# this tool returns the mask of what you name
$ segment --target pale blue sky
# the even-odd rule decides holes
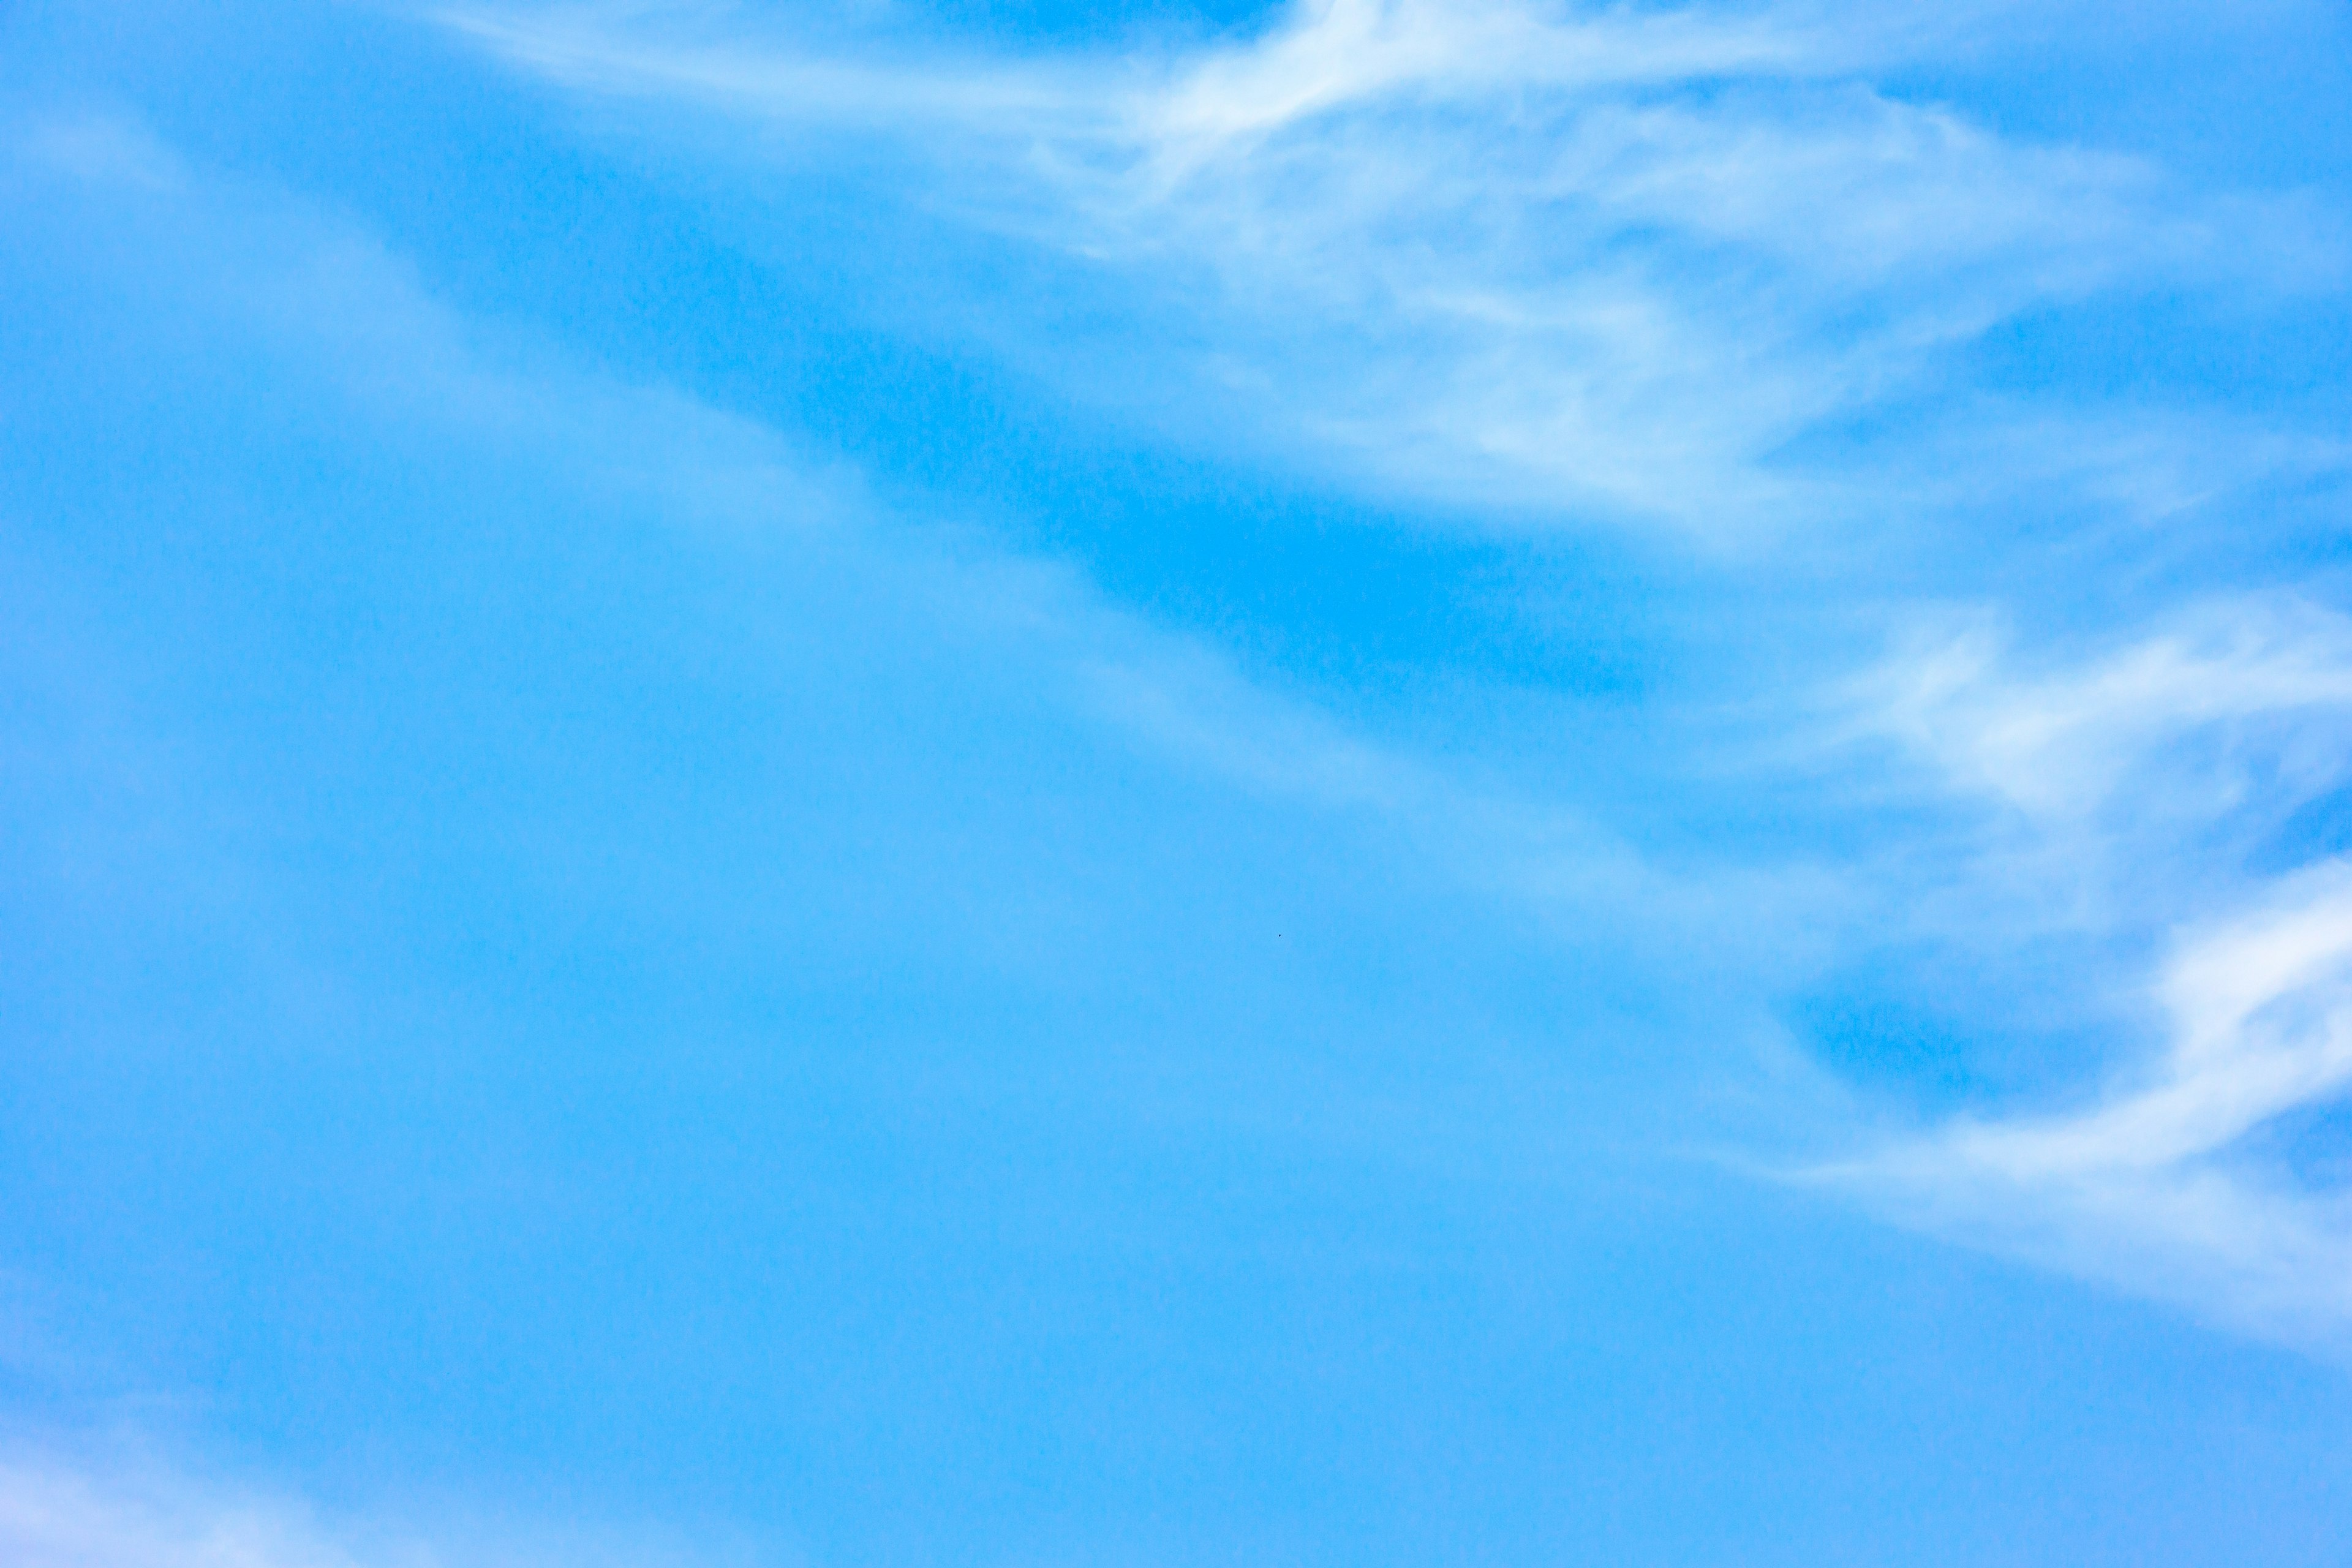
[[[47,5],[0,5],[0,1554],[43,1568],[392,1568],[401,1564],[2334,1563],[2352,1548],[2352,20],[2340,5],[1555,6],[1508,0],[1340,0],[1292,6]]]

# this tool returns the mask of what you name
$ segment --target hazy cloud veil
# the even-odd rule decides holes
[[[2346,279],[2342,217],[2295,191],[2202,190],[2146,157],[2017,138],[1872,83],[1997,32],[2003,17],[1811,6],[1659,9],[1336,0],[1297,5],[1246,38],[1119,53],[957,54],[889,37],[802,41],[730,13],[453,11],[450,25],[566,88],[729,119],[757,135],[780,179],[810,138],[854,134],[889,145],[948,211],[1109,271],[1144,310],[1140,346],[1205,399],[1237,395],[1290,461],[1423,496],[1501,528],[1669,528],[1768,582],[1780,555],[1834,553],[1836,592],[1873,605],[1901,652],[1877,669],[1816,668],[1789,710],[1849,705],[1849,734],[1879,733],[1931,767],[1898,775],[1943,811],[1993,818],[1944,865],[1856,863],[1845,874],[1901,904],[1904,876],[1981,888],[1972,944],[2039,940],[2053,924],[2095,935],[2103,968],[2169,942],[2139,973],[2157,1024],[2128,1004],[2113,1060],[2083,1064],[2081,1081],[2118,1086],[2067,1121],[2023,1106],[1988,1123],[1975,1113],[1817,1177],[1854,1183],[1892,1212],[2165,1293],[2268,1332],[2337,1343],[2352,1284],[2352,1237],[2340,1200],[2241,1147],[2249,1134],[2339,1089],[2345,945],[2334,862],[2253,874],[2245,862],[2264,832],[2345,784],[2352,650],[2338,616],[2288,592],[2149,604],[2146,622],[2074,619],[2052,630],[2091,651],[2038,657],[1991,629],[1932,640],[1954,614],[2053,616],[2047,597],[2019,606],[1932,581],[1935,547],[1862,538],[1886,529],[2049,554],[2009,520],[2040,512],[2102,574],[2132,574],[2244,504],[2270,471],[2338,485],[2347,452],[2326,427],[2212,428],[2196,408],[2000,389],[1969,372],[1969,345],[2018,317],[2183,290],[2254,310],[2329,295]],[[1797,766],[1858,766],[1873,754],[1849,740]],[[2154,535],[2116,538],[2116,519],[2156,515]],[[2284,942],[2293,960],[2239,963]],[[2036,887],[2021,921],[2014,879]]]
[[[33,41],[0,80],[0,215],[28,241],[1,269],[0,645],[0,937],[30,956],[0,994],[0,1552],[44,1568],[336,1568],[556,1561],[938,1562],[1460,1559],[1527,1498],[1533,1560],[1749,1561],[1756,1501],[1852,1482],[1772,1549],[1821,1560],[1911,1520],[1869,1450],[1972,1398],[1965,1314],[1908,1368],[1869,1367],[1890,1426],[1824,1405],[1895,1247],[2081,1296],[2222,1351],[2178,1405],[2226,1426],[2233,1390],[2352,1357],[2352,197],[2317,135],[2195,119],[2201,52],[2260,34],[2277,82],[2345,27],[2320,9],[2077,6],[1302,0],[1232,17],[1068,16],[1052,6],[629,4],[339,7],[319,18],[0,17]],[[1774,1300],[1775,1226],[1834,1223],[1808,1300]],[[2005,1320],[2042,1392],[2128,1372]],[[557,1475],[514,1516],[586,1519],[575,1534],[436,1510]],[[142,1447],[152,1428],[220,1438],[232,1486]],[[1951,1417],[2006,1456],[2026,1402]],[[2324,1415],[2253,1454],[2293,1481]],[[735,1553],[729,1520],[763,1505],[788,1522]],[[54,31],[80,65],[27,66]]]

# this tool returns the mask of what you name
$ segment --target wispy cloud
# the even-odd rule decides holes
[[[163,1463],[141,1444],[117,1453],[18,1450],[0,1459],[0,1556],[16,1568],[552,1568],[558,1564],[672,1568],[751,1561],[740,1547],[688,1544],[651,1532],[465,1517],[463,1508],[435,1508],[436,1524],[429,1529],[392,1516],[336,1518],[293,1497],[198,1474]]]
[[[1954,788],[1988,795],[2038,819],[2073,824],[2120,804],[2143,835],[2172,831],[2184,818],[2206,823],[2241,806],[2285,811],[2339,775],[2352,757],[2341,721],[2352,708],[2352,622],[2306,601],[2273,598],[2209,604],[2162,631],[2074,665],[2018,669],[1999,631],[1982,625],[1931,640],[1856,688],[1867,725],[1897,738],[1940,770]]]
[[[2084,396],[1974,388],[1957,352],[2004,321],[2104,297],[2201,292],[2245,307],[2343,276],[2341,221],[2299,196],[2202,189],[2139,157],[2015,137],[1877,84],[1891,69],[1948,47],[1975,15],[1786,5],[1602,10],[1507,1],[1330,0],[1290,7],[1260,31],[1202,43],[1004,58],[890,38],[789,37],[701,12],[464,10],[445,19],[518,65],[572,89],[754,128],[769,172],[845,134],[895,150],[897,191],[938,216],[1064,257],[1129,290],[1139,348],[1245,408],[1283,456],[1485,515],[1628,519],[1726,543],[1878,528],[1939,511],[2002,535],[2001,510],[2170,524],[2276,472],[2342,470],[2334,437]],[[2321,1197],[2216,1164],[2250,1131],[2336,1089],[2334,1025],[2275,1023],[2335,984],[2336,883],[2268,884],[2244,868],[2248,847],[2347,773],[2352,629],[2316,603],[2276,595],[2183,607],[2137,636],[2095,615],[2074,627],[2073,657],[1915,607],[1911,652],[1863,679],[1819,673],[1853,722],[1827,768],[1857,798],[1915,787],[1935,825],[1883,861],[1864,851],[1835,879],[1790,866],[1761,893],[1717,865],[1712,903],[1587,839],[1571,877],[1589,900],[1685,911],[1681,927],[1802,927],[1748,973],[1760,990],[1794,985],[1865,906],[1941,941],[2012,948],[2065,926],[2112,943],[2080,1005],[2102,1007],[2167,931],[2200,931],[2139,1001],[2175,1018],[2172,1065],[2070,1121],[1954,1124],[1867,1163],[1910,1194],[1908,1214],[1961,1214],[2014,1244],[2041,1226],[2056,1261],[2195,1300],[2239,1321],[2342,1316],[2325,1263],[2338,1245]],[[1541,864],[1526,815],[1433,787],[1414,767],[1295,725],[1275,744],[1182,659],[1139,671],[1108,660],[1097,682],[1131,723],[1248,782],[1448,828],[1465,864]],[[2319,945],[2266,999],[2223,1006],[2217,965],[2297,932]],[[2060,1255],[2100,1228],[2140,1238],[2130,1267]],[[1850,743],[1858,732],[1897,744],[1901,783]],[[2053,1153],[2120,1148],[2130,1131],[2154,1162]],[[1832,591],[1887,603],[1866,568]],[[1884,413],[1895,437],[1853,435]]]
[[[2352,866],[2334,860],[2284,881],[2253,908],[2185,935],[2151,988],[2168,1023],[2168,1044],[2158,1058],[2079,1110],[1990,1120],[1968,1118],[1811,1174],[1891,1215],[2132,1289],[2166,1296],[2229,1324],[2343,1353],[2352,1346],[2352,1193],[2298,1175],[2291,1158],[2254,1136],[2298,1113],[2340,1100],[2352,1085]]]
[[[722,548],[806,547],[809,567],[908,605],[1085,722],[1190,775],[1362,824],[1373,854],[1408,857],[1580,942],[1606,942],[1630,955],[1705,943],[1724,976],[1759,977],[1818,954],[1827,911],[1844,897],[1818,866],[1668,870],[1561,792],[1480,775],[1454,761],[1353,727],[1301,693],[1252,677],[1223,649],[1117,605],[1067,563],[1010,552],[958,521],[951,504],[877,500],[853,467],[807,449],[786,434],[660,384],[629,384],[493,321],[467,317],[434,298],[400,256],[350,223],[219,184],[133,123],[107,121],[102,138],[182,171],[168,190],[122,179],[120,170],[51,163],[55,174],[91,187],[153,245],[208,258],[174,279],[180,313],[222,314],[281,353],[292,377],[327,380],[383,428],[421,427],[437,441],[527,464],[537,483],[698,534]],[[36,126],[27,144],[45,147],[63,134]]]
[[[1705,952],[1709,984],[1743,1005],[1822,962],[1835,932],[1854,913],[1854,889],[1828,866],[1802,861],[1667,867],[1572,800],[1529,790],[1355,733],[1310,706],[1252,685],[1214,652],[1130,627],[1119,640],[1101,639],[1080,667],[1092,705],[1157,752],[1265,795],[1304,802],[1379,824],[1389,845],[1444,866],[1456,880],[1535,915],[1583,952],[1608,951],[1663,976],[1692,952]]]
[[[2291,227],[2268,248],[2224,243],[2220,207],[2134,159],[2012,142],[1951,112],[1874,91],[1859,73],[1898,51],[1893,35],[1776,11],[1641,13],[1347,2],[1297,9],[1262,35],[1190,49],[1019,60],[725,37],[709,19],[606,10],[453,15],[451,24],[530,69],[580,89],[680,102],[756,122],[776,138],[848,131],[908,151],[912,188],[938,209],[1114,272],[1212,345],[1200,361],[1296,441],[1448,504],[1590,509],[1729,538],[1899,507],[1908,471],[1952,450],[1927,442],[1854,482],[1787,456],[1799,437],[1883,404],[1938,394],[1937,355],[2009,314],[2109,287],[2304,276],[2325,238]],[[2347,773],[2352,628],[2327,610],[2285,598],[2216,603],[2074,662],[2017,651],[1985,624],[1931,639],[1862,682],[1836,682],[1853,727],[1906,750],[1950,817],[1994,807],[2010,825],[1935,873],[1738,860],[1669,876],[1573,801],[1533,798],[1376,742],[1240,674],[1230,659],[1108,605],[1073,572],[994,555],[885,518],[843,474],[761,426],[668,391],[526,368],[531,354],[436,306],[395,258],[360,235],[281,215],[267,256],[222,237],[219,289],[382,409],[554,454],[566,484],[637,498],[667,520],[750,533],[788,525],[887,555],[895,587],[1003,644],[1070,707],[1241,787],[1363,816],[1455,873],[1661,965],[1705,941],[1714,983],[1759,998],[1817,969],[1860,905],[1899,906],[1930,881],[1982,902],[2117,873],[2131,884],[2127,937],[2187,932],[2142,1000],[2171,1021],[2165,1055],[2087,1110],[1937,1127],[1830,1173],[1903,1213],[2303,1338],[2347,1317],[2333,1199],[2242,1156],[2250,1136],[2344,1087],[2352,893],[2334,870],[2266,887],[2227,855]],[[166,198],[146,171],[177,166],[130,132],[48,131],[25,143],[51,168]],[[2128,451],[2085,483],[2147,468]]]
[[[43,117],[14,128],[6,149],[16,164],[61,172],[85,180],[106,183],[123,182],[160,193],[182,184],[186,171],[176,154],[142,128],[113,115],[87,114],[69,118]]]
[[[1988,803],[2008,817],[2008,828],[1975,844],[1955,879],[2090,922],[2167,954],[2136,984],[2086,973],[2081,989],[2117,984],[2123,1037],[2152,1037],[2152,1054],[2126,1053],[2086,1101],[1994,1116],[1964,1115],[1810,1173],[1896,1217],[2172,1300],[2241,1328],[2342,1352],[2352,1343],[2352,1200],[2297,1142],[2331,1142],[2326,1126],[2300,1127],[2352,1091],[2352,863],[2326,857],[2280,877],[2249,870],[2249,855],[2297,805],[2352,777],[2352,625],[2305,602],[2276,599],[2210,604],[2164,630],[2071,664],[2020,670],[1981,626],[1923,647],[1862,689],[1874,726],[1906,742],[1955,795]],[[2034,941],[2034,927],[2002,908],[1982,941]]]
[[[0,1550],[23,1568],[357,1568],[364,1561],[343,1543],[330,1539],[298,1510],[248,1498],[209,1498],[193,1494],[184,1486],[102,1479],[57,1463],[0,1466]],[[424,1565],[436,1559],[412,1549],[375,1561]]]
[[[2015,143],[1945,109],[1874,91],[1865,73],[1918,47],[1917,24],[1798,8],[1588,11],[1517,3],[1339,0],[1296,7],[1261,35],[1191,48],[1012,59],[711,35],[708,22],[592,10],[453,13],[450,22],[519,64],[583,90],[677,102],[793,135],[848,130],[902,148],[927,202],[1124,276],[1171,317],[1161,347],[1202,334],[1215,345],[1192,372],[1328,461],[1445,502],[1671,521],[1705,536],[1736,538],[1874,510],[1785,453],[1799,437],[1894,399],[1938,394],[1945,352],[2018,311],[2107,288],[2326,274],[2337,262],[2326,224],[2291,205],[2261,205],[2263,244],[2247,246],[2244,201],[2207,199],[2130,157]]]

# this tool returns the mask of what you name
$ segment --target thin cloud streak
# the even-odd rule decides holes
[[[2266,1127],[2342,1099],[2352,1083],[2352,864],[2334,860],[2285,881],[2260,906],[2183,941],[2151,991],[2169,1019],[2170,1044],[2152,1068],[2075,1113],[1958,1120],[1926,1136],[1808,1172],[1805,1180],[1843,1190],[1890,1216],[2178,1301],[2232,1326],[2341,1355],[2352,1354],[2352,1196],[2302,1183],[2274,1154],[2249,1146]]]
[[[586,1529],[562,1521],[517,1521],[472,1517],[445,1504],[431,1510],[436,1521],[429,1530],[392,1516],[332,1518],[300,1500],[182,1470],[156,1458],[143,1442],[95,1451],[18,1449],[0,1459],[0,1557],[16,1568],[712,1568],[752,1561],[740,1547],[690,1543],[646,1531]]]
[[[1660,525],[1753,562],[1752,544],[2008,504],[2144,522],[2195,513],[2277,471],[2340,472],[2341,443],[2053,393],[1990,397],[1954,373],[1955,352],[2024,313],[2156,289],[2252,302],[2340,279],[2346,252],[2336,217],[2296,198],[2197,191],[2145,161],[2081,147],[2029,144],[1873,86],[1871,73],[1932,51],[1925,22],[1874,23],[1814,9],[1581,12],[1531,5],[1341,1],[1296,6],[1260,34],[1195,47],[999,59],[716,37],[689,19],[601,11],[462,13],[450,21],[520,67],[582,91],[715,113],[766,132],[765,153],[788,166],[802,138],[848,132],[904,154],[895,176],[936,215],[1078,260],[1139,293],[1148,353],[1198,337],[1197,383],[1259,413],[1288,456],[1495,521],[1534,514]],[[1693,900],[1588,852],[1570,881],[1620,907],[1714,908],[1716,923],[1804,929],[1748,969],[1759,990],[1799,985],[1870,906],[1952,942],[1998,947],[2068,927],[2134,952],[2222,908],[2262,910],[2286,896],[2231,859],[2346,774],[2340,718],[2352,698],[2352,632],[2327,610],[2278,597],[2213,605],[2083,664],[2014,656],[1990,617],[1860,679],[1823,678],[1852,722],[1825,746],[1839,788],[1924,799],[1939,825],[1890,862],[1862,857],[1835,876],[1790,867],[1740,919],[1722,913],[1738,879]],[[2078,1122],[1932,1130],[1868,1168],[1912,1171],[1910,1214],[1994,1226],[2014,1251],[2035,1225],[2066,1233],[2052,1260],[2082,1271],[2080,1213],[2139,1238],[2141,1262],[2107,1273],[2272,1331],[2278,1314],[2334,1321],[2336,1297],[2292,1288],[2298,1264],[2336,1255],[2324,1205],[2279,1171],[2258,1182],[2214,1174],[2200,1128],[2233,1141],[2338,1089],[2327,1030],[2264,1034],[2267,1002],[2200,1028],[2239,1039],[2208,1073],[2182,1068]],[[1498,821],[1345,745],[1277,746],[1200,723],[1183,663],[1102,679],[1143,731],[1252,783],[1411,820]],[[2171,1125],[2161,1161],[2032,1172],[2028,1152]],[[2196,1018],[2183,964],[2140,989],[2145,1005]],[[1836,434],[1893,410],[1903,433],[1871,442]],[[1507,864],[1510,849],[1458,849],[1465,863]]]
[[[2077,664],[2023,674],[2008,667],[1995,637],[1981,627],[1922,648],[1857,689],[1878,732],[1898,737],[1935,769],[1952,795],[1996,803],[2012,822],[1958,879],[1986,889],[2021,880],[2028,899],[2124,932],[2169,930],[2168,954],[2137,988],[2136,1005],[2161,1022],[2161,1047],[2146,1062],[2122,1068],[2087,1105],[1988,1118],[1968,1114],[1806,1171],[1801,1179],[1841,1190],[1894,1218],[2174,1300],[2234,1327],[2339,1354],[2352,1354],[2352,1198],[2297,1157],[2295,1127],[2352,1094],[2352,861],[2325,855],[2284,876],[2248,875],[2243,861],[2296,807],[2352,778],[2352,625],[2307,603],[2271,600],[2210,605],[2177,625]],[[2093,883],[2091,898],[2059,897],[2052,879]]]
[[[757,549],[780,537],[807,542],[828,569],[874,575],[941,625],[1022,669],[1072,714],[1177,769],[1246,793],[1360,820],[1384,852],[1423,859],[1459,885],[1537,917],[1565,939],[1603,943],[1632,955],[1704,943],[1750,983],[1815,957],[1845,897],[1821,868],[1668,870],[1570,800],[1473,776],[1444,761],[1358,731],[1306,699],[1252,679],[1218,648],[1121,608],[1066,563],[1008,553],[953,521],[914,516],[874,498],[855,468],[803,449],[775,429],[661,385],[632,385],[505,336],[497,322],[470,320],[433,298],[400,257],[349,225],[224,194],[142,127],[110,120],[36,126],[25,139],[56,176],[87,185],[173,236],[172,247],[229,258],[215,273],[186,279],[205,310],[227,310],[391,426],[422,425],[459,444],[524,455],[548,481],[603,503],[623,497],[655,517],[726,545]],[[136,151],[97,170],[40,151],[86,142]],[[1725,938],[1727,909],[1777,913]],[[175,171],[169,186],[156,187],[126,171],[152,165]],[[186,237],[240,235],[245,248]]]
[[[2341,250],[2310,215],[2257,203],[2268,243],[2245,247],[2244,202],[2210,205],[2138,161],[2089,151],[2014,145],[1947,110],[1885,97],[1857,74],[1916,49],[1913,31],[1808,12],[1582,13],[1521,4],[1340,3],[1299,6],[1259,37],[1193,49],[1015,60],[817,50],[754,38],[698,43],[691,24],[593,11],[444,14],[446,22],[518,65],[582,91],[676,102],[751,121],[782,136],[845,130],[902,149],[934,206],[1124,277],[1219,346],[1192,369],[1204,398],[1244,396],[1306,452],[1443,503],[1643,520],[1723,542],[1862,517],[1879,507],[1784,454],[1801,437],[1895,399],[1936,394],[1942,356],[2020,310],[2118,287],[2219,287],[2332,275]]]
[[[2336,778],[2352,756],[2332,719],[2352,710],[2352,623],[2312,604],[2284,598],[2211,605],[2167,629],[2075,668],[2021,673],[2011,668],[2001,634],[1982,625],[1927,645],[1853,688],[1864,727],[1889,735],[1937,766],[1954,789],[1992,796],[2035,819],[2075,821],[2119,803],[2144,825],[2151,816],[2215,818],[2244,805],[2287,810]],[[2259,766],[2263,788],[2255,789],[2250,773]]]
[[[192,1497],[184,1489],[110,1481],[51,1463],[0,1465],[0,1553],[20,1568],[361,1568],[365,1561],[321,1534],[297,1511],[254,1500]],[[444,1561],[415,1550],[374,1559],[385,1568],[421,1568]]]

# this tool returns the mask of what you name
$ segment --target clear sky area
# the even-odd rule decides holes
[[[2340,0],[1591,5],[1503,0],[287,3],[0,0],[0,1563],[38,1568],[1047,1568],[2346,1564],[2352,1553],[2352,17]]]

